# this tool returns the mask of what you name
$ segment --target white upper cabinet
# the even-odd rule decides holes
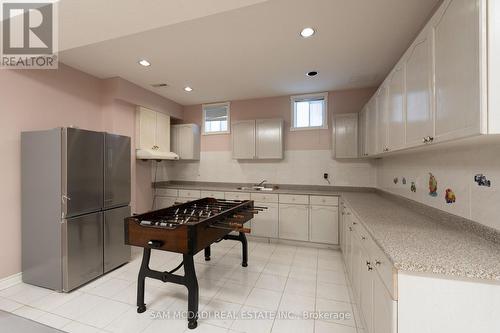
[[[468,137],[500,133],[500,98],[496,92],[500,89],[500,12],[498,1],[478,0],[444,0],[441,5],[385,81],[377,93],[366,105],[367,128],[361,136],[366,137],[367,146],[364,153],[371,155],[381,155],[388,151],[395,151],[427,144],[463,139]],[[387,107],[383,108],[382,91],[386,84],[388,88]],[[376,110],[377,116],[375,121],[372,114],[374,99],[376,100]],[[377,126],[375,138],[372,127],[375,122]],[[371,146],[376,138],[376,150]]]
[[[231,126],[232,130],[231,136],[232,138],[232,155],[233,159],[252,159],[256,158],[255,131],[255,120],[249,120],[247,121],[239,121],[233,122]]]
[[[237,121],[232,123],[232,153],[233,159],[283,159],[283,120],[279,119],[260,119],[258,120],[253,120]]]
[[[406,62],[406,74],[405,78],[406,86],[406,146],[411,147],[423,144],[424,137],[434,137],[432,102],[432,35],[427,28],[417,39],[408,52],[408,56]]]
[[[367,149],[367,141],[366,143],[367,135],[367,107],[365,106],[362,110],[359,115],[358,129],[359,135],[358,133],[359,141],[359,156],[362,157],[368,156]]]
[[[388,103],[387,114],[387,143],[384,151],[391,151],[400,149],[405,146],[405,120],[406,116],[405,111],[405,71],[404,64],[396,67],[389,77],[387,82],[388,88],[387,105]]]
[[[376,113],[377,123],[376,127],[377,135],[377,140],[376,153],[381,153],[388,150],[387,145],[387,129],[388,121],[387,123],[388,105],[388,88],[386,84],[383,84],[376,95],[375,101],[376,107]]]
[[[283,159],[283,119],[260,119],[255,121],[256,125],[256,155],[258,159]]]
[[[156,112],[156,144],[159,148],[157,149],[161,152],[170,152],[170,118],[169,116],[159,112]]]
[[[190,160],[200,160],[200,127],[196,124],[183,124],[179,125],[171,125],[171,147],[173,152],[179,155],[179,159]]]
[[[375,155],[377,152],[377,135],[378,137],[377,128],[377,117],[376,102],[374,97],[368,102],[366,111],[367,115],[367,120],[366,143],[366,153],[369,155]]]
[[[481,55],[483,51],[481,47],[482,35],[480,21],[480,0],[446,0],[437,15],[434,25],[435,89],[435,136],[432,141],[444,141],[476,134],[480,134],[481,130],[481,64]]]
[[[137,158],[142,159],[178,159],[177,155],[170,152],[170,118],[168,115],[138,106],[136,112],[136,150]]]
[[[136,142],[137,149],[153,149],[156,145],[156,112],[145,108],[138,108],[136,120],[138,129],[138,139]]]
[[[343,114],[335,115],[334,118],[333,134],[332,136],[334,143],[333,142],[334,156],[336,158],[358,158],[358,113],[350,113],[348,114]]]

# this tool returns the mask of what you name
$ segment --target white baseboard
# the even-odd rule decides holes
[[[17,273],[2,279],[0,279],[0,290],[6,289],[22,282],[22,272],[18,272],[20,273]]]

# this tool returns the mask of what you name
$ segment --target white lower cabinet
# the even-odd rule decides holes
[[[375,274],[372,274],[376,277],[373,280],[373,307],[372,305],[373,312],[372,314],[373,320],[371,333],[393,333],[397,332],[397,302],[393,300],[379,276]]]
[[[279,238],[292,240],[309,241],[309,210],[307,205],[279,204]]]
[[[346,250],[343,252],[345,264],[348,276],[352,276],[352,269],[351,262],[350,258],[352,257],[352,234],[353,230],[350,218],[351,214],[350,210],[346,207],[343,221],[344,225],[343,229],[344,231],[344,235],[343,239],[344,243],[340,245]]]
[[[183,203],[207,197],[230,200],[253,200],[255,206],[268,208],[256,213],[251,222],[245,225],[251,228],[251,236],[290,240],[307,241],[331,245],[339,245],[339,196],[331,196],[296,194],[280,194],[256,192],[251,193],[242,191],[229,192],[189,189],[174,189],[165,188],[157,189],[154,208],[159,209],[169,207],[178,203]]]
[[[197,200],[197,198],[183,197],[177,197],[176,200],[177,203],[186,203],[192,201]]]
[[[201,191],[201,193],[200,197],[202,198],[209,197],[217,199],[224,199],[225,197],[224,192],[220,191]]]
[[[254,202],[254,205],[257,206],[267,207],[268,208],[262,211],[255,215],[251,222],[251,233],[250,235],[254,236],[274,238],[278,238],[278,223],[279,209],[278,204],[274,203],[258,202]]]
[[[343,218],[341,219],[343,236],[341,238],[342,243],[340,244],[348,276],[354,295],[353,301],[358,307],[366,333],[397,333],[397,315],[398,311],[397,302],[391,295],[382,279],[383,273],[379,271],[383,264],[379,258],[379,253],[371,247],[373,243],[370,237],[350,208],[345,207]]]
[[[362,261],[358,262],[359,267],[360,279],[359,290],[359,308],[363,315],[365,331],[368,333],[372,333],[373,319],[373,308],[374,276],[375,274],[368,255],[362,246],[360,256],[361,260]]]
[[[361,248],[359,237],[358,238],[354,229],[351,233],[351,258],[349,258],[351,267],[351,283],[355,298],[355,303],[360,305],[360,274],[361,266],[360,264],[362,259]]]
[[[339,229],[338,220],[338,207],[322,206],[310,206],[309,214],[310,228],[310,233],[309,231],[310,238],[309,240],[313,242],[332,244],[338,244],[338,233]]]

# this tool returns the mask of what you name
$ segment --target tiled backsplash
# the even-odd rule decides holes
[[[231,151],[202,151],[200,161],[170,161],[162,164],[157,179],[162,180],[206,181],[213,182],[257,183],[264,179],[271,183],[313,185],[330,185],[323,178],[324,172],[329,174],[331,185],[340,186],[363,186],[374,187],[376,183],[376,170],[372,161],[363,161],[343,162],[332,159],[330,150],[291,150],[285,152],[285,159],[277,161],[238,161],[231,159]]]
[[[500,218],[499,214],[500,196],[498,189],[500,182],[500,145],[479,146],[410,154],[385,158],[377,161],[377,187],[384,190],[409,198],[428,205],[472,220],[493,228],[500,230]],[[430,173],[434,176],[437,183],[437,195],[433,196],[429,188]],[[486,178],[475,180],[475,175],[482,175]],[[447,189],[451,190],[448,195],[448,203],[445,197]],[[416,188],[414,193],[411,189],[413,182]],[[491,181],[488,187],[487,180]],[[454,193],[455,202],[452,201]]]

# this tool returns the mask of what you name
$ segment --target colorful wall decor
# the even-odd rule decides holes
[[[417,190],[415,182],[411,182],[411,184],[410,188],[411,192],[416,193]]]
[[[448,188],[445,192],[445,199],[447,204],[450,204],[455,203],[456,199],[456,195],[455,194],[452,190]]]
[[[432,173],[429,173],[429,195],[433,197],[435,197],[438,195],[437,190],[437,181],[435,177]]]
[[[479,186],[491,187],[491,181],[486,178],[487,177],[482,174],[477,174],[474,176],[474,180],[478,185]]]
[[[395,183],[393,184],[398,184],[399,180],[399,178],[398,177],[394,177],[393,182]]]

